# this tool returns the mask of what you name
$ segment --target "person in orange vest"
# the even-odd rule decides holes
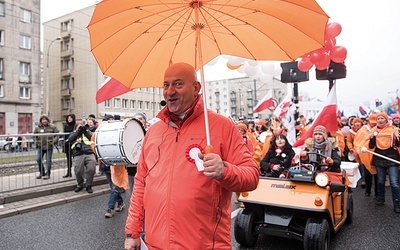
[[[368,119],[367,124],[363,126],[359,129],[354,137],[353,143],[354,147],[353,153],[355,154],[356,161],[360,164],[359,167],[361,174],[364,178],[365,184],[365,196],[369,197],[371,194],[372,182],[374,182],[375,197],[377,197],[377,182],[376,167],[371,163],[372,159],[372,155],[369,153],[360,151],[364,147],[368,147],[369,139],[369,135],[372,128],[376,126],[376,114],[371,114]]]
[[[389,160],[390,159],[400,162],[400,155],[397,148],[400,147],[399,132],[397,128],[388,123],[389,119],[387,114],[383,112],[377,113],[377,126],[372,129],[370,135],[369,146],[375,153],[372,158],[372,163],[376,166],[378,181],[378,195],[376,203],[380,206],[384,205],[385,201],[385,187],[386,173],[388,173],[392,194],[393,205],[395,213],[400,213],[400,197],[399,174],[399,164]],[[384,156],[388,158],[379,157],[377,154]]]
[[[297,132],[297,139],[301,138],[301,136],[307,132],[310,127],[310,124],[307,123],[307,120],[305,116],[304,115],[300,115],[299,120],[299,124],[295,126],[295,128]]]

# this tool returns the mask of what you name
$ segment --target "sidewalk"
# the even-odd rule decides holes
[[[69,180],[57,183],[51,183],[47,185],[36,186],[12,191],[7,191],[0,193],[0,219],[41,209],[64,204],[66,203],[88,198],[94,196],[110,193],[110,188],[106,179],[105,176],[95,176],[93,183],[93,193],[91,194],[87,193],[84,189],[78,193],[74,192],[76,185],[76,181],[74,177]],[[13,176],[8,177],[13,179]],[[28,178],[32,178],[29,175]]]

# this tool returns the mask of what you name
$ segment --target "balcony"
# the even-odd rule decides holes
[[[28,75],[19,75],[19,82],[22,83],[30,83],[30,76]]]
[[[62,30],[60,34],[60,36],[64,39],[70,37],[71,33],[71,31],[69,30]]]
[[[73,55],[74,51],[72,49],[69,49],[61,51],[60,56],[63,57],[69,57]]]
[[[61,71],[61,76],[66,77],[71,75],[71,73],[72,69],[64,69],[62,70]]]
[[[69,89],[64,89],[62,90],[61,91],[61,96],[65,97],[66,96],[70,96],[71,94],[71,90]]]

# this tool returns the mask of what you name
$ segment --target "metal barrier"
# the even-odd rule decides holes
[[[69,133],[47,134],[42,133],[40,134],[24,134],[0,135],[0,192],[12,191],[27,188],[52,184],[67,181],[75,178],[74,175],[69,178],[62,178],[67,172],[67,162],[66,155],[63,151],[64,137]],[[35,178],[39,175],[39,168],[36,158],[40,148],[36,148],[38,141],[45,141],[49,136],[53,137],[55,141],[53,149],[51,173],[50,179],[39,179]],[[44,168],[47,169],[46,160],[46,155],[43,159]]]

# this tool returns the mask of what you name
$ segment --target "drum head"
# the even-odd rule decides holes
[[[145,130],[141,122],[134,118],[130,118],[132,119],[126,120],[125,126],[122,132],[121,139],[122,144],[121,146],[129,162],[133,164],[137,164],[141,151],[142,147],[142,143],[145,135]]]

